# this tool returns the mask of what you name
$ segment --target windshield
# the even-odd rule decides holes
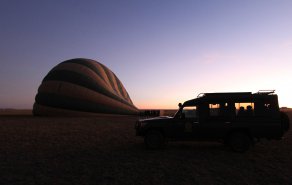
[[[178,110],[174,115],[173,117],[179,117],[181,110],[179,108]]]
[[[174,117],[179,118],[196,118],[197,116],[197,106],[184,106],[186,107],[182,107],[175,113]]]

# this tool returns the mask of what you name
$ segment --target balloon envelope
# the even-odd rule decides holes
[[[118,114],[137,114],[138,110],[134,105],[128,93],[121,82],[113,72],[101,63],[88,59],[79,58],[65,61],[54,67],[44,78],[38,90],[35,100],[33,111],[34,115],[42,116],[59,115],[89,115],[97,113]]]

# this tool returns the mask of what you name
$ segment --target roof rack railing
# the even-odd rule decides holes
[[[259,94],[266,94],[267,95],[272,94],[276,91],[274,90],[260,90],[256,93]]]
[[[205,93],[199,93],[197,96],[197,98],[205,96]]]

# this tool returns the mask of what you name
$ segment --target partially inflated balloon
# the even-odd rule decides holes
[[[79,58],[81,59],[73,59],[62,62],[55,67],[46,75],[41,84],[36,95],[33,110],[34,115],[42,116],[83,115],[91,115],[96,113],[119,114],[137,114],[138,110],[134,105],[122,83],[121,82],[112,71],[102,64],[93,60]]]

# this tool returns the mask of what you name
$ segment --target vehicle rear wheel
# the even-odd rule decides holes
[[[283,112],[281,112],[281,125],[283,132],[284,133],[288,131],[290,126],[290,122],[289,118],[287,114]]]
[[[157,130],[151,130],[147,132],[144,138],[144,141],[147,147],[147,148],[152,149],[158,149],[163,147],[165,143],[165,139],[161,132]]]
[[[245,152],[250,148],[251,144],[252,144],[251,139],[248,135],[244,133],[238,132],[239,133],[235,133],[231,135],[229,141],[229,145],[233,151],[241,153]]]

